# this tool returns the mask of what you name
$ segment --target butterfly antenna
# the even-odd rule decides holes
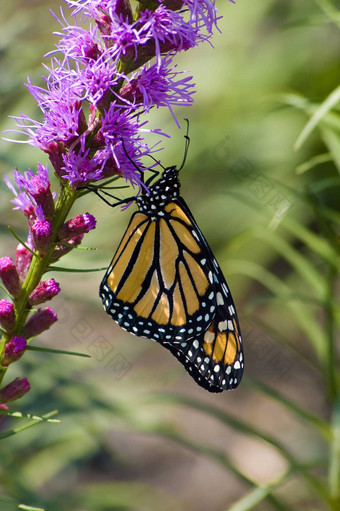
[[[186,134],[184,137],[186,140],[185,144],[184,155],[182,163],[179,169],[178,169],[179,171],[184,167],[186,160],[189,148],[190,143],[189,130],[189,121],[186,117],[184,120],[186,121],[187,125],[187,129]]]

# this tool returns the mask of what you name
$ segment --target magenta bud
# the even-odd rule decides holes
[[[6,343],[3,364],[5,367],[19,359],[25,351],[27,347],[27,343],[24,337],[17,336],[13,336],[7,344]]]
[[[59,239],[63,240],[67,240],[79,235],[83,234],[88,232],[96,227],[96,220],[94,216],[88,213],[84,213],[86,214],[76,216],[68,221],[60,228],[58,233]]]
[[[57,321],[57,315],[49,306],[44,309],[40,309],[31,316],[24,325],[22,333],[26,339],[37,336],[44,331],[50,328],[51,325]]]
[[[115,3],[114,12],[124,20],[128,19],[130,24],[133,20],[133,14],[131,6],[129,0],[117,0]]]
[[[19,295],[21,290],[21,286],[18,273],[11,257],[2,257],[0,260],[0,276],[2,280],[4,285],[10,294],[16,299]]]
[[[16,400],[20,398],[30,390],[30,385],[27,378],[16,378],[10,383],[6,386],[0,390],[0,402],[5,403]]]
[[[15,323],[15,317],[14,304],[11,302],[5,299],[1,299],[0,302],[0,324],[1,328],[7,332],[9,332],[14,329]]]
[[[16,257],[16,269],[19,275],[19,278],[23,281],[26,277],[28,270],[30,266],[33,255],[24,245],[20,244],[17,247],[15,255]]]
[[[52,236],[52,228],[50,222],[47,220],[41,220],[37,219],[31,227],[31,231],[33,243],[35,248],[42,254],[45,255],[51,246]]]
[[[31,305],[35,305],[43,303],[50,300],[60,292],[60,288],[59,284],[53,278],[46,281],[41,281],[29,297],[29,301]]]

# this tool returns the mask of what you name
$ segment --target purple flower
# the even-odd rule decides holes
[[[51,223],[45,218],[41,206],[36,207],[37,218],[32,225],[30,230],[32,237],[32,239],[35,249],[39,251],[43,256],[47,253],[51,246],[52,238],[53,233]]]
[[[132,24],[124,21],[121,18],[111,19],[110,34],[102,36],[106,40],[106,44],[113,47],[115,51],[115,55],[117,60],[121,59],[127,61],[131,60],[136,61],[138,54],[138,47],[146,43],[149,37],[138,30],[140,26],[140,20]]]
[[[155,11],[144,10],[141,14],[139,20],[142,26],[142,30],[146,37],[154,45],[158,68],[161,64],[162,53],[173,51],[180,51],[189,49],[197,44],[198,35],[197,31],[189,24],[184,21],[182,16],[178,13],[167,9],[164,5],[160,5]]]
[[[66,240],[78,235],[83,234],[88,232],[96,227],[96,220],[94,216],[86,212],[85,214],[77,216],[69,220],[59,229],[58,236],[60,240]]]
[[[2,280],[5,287],[11,295],[15,298],[19,296],[21,289],[21,284],[19,278],[19,276],[14,263],[11,257],[2,257],[0,260],[0,276]]]
[[[103,178],[102,165],[100,160],[98,164],[98,155],[94,158],[89,157],[90,149],[83,152],[81,151],[78,152],[72,151],[62,155],[63,163],[60,171],[62,179],[67,179],[74,188],[81,186],[92,180],[99,180]]]
[[[13,330],[15,325],[15,317],[14,304],[11,302],[5,299],[1,299],[0,302],[0,324],[1,328],[5,330],[7,332],[9,332]]]
[[[17,336],[13,336],[7,344],[6,343],[5,350],[3,364],[6,368],[10,364],[18,360],[22,356],[25,351],[27,347],[27,343],[24,337]]]
[[[82,121],[81,112],[81,91],[75,90],[75,85],[74,81],[62,79],[56,75],[50,69],[50,78],[46,80],[48,88],[46,91],[40,87],[32,85],[29,81],[27,85],[29,91],[36,100],[44,115],[44,122],[38,122],[23,115],[16,117],[17,125],[21,128],[21,132],[27,134],[31,145],[36,146],[49,153],[51,149],[51,145],[56,140],[68,147],[77,137],[81,132]]]
[[[31,198],[28,195],[22,188],[21,184],[16,183],[19,193],[18,192],[6,176],[4,178],[6,184],[11,191],[16,197],[11,202],[15,205],[14,210],[18,210],[18,209],[22,210],[27,218],[31,218],[35,216],[35,201]],[[15,182],[17,174],[14,174]]]
[[[119,175],[131,181],[132,184],[140,184],[140,171],[138,170],[141,166],[139,159],[146,154],[150,154],[151,150],[143,141],[142,134],[146,132],[156,132],[163,135],[165,134],[157,130],[149,130],[145,128],[146,121],[140,122],[138,117],[133,117],[130,115],[131,111],[126,107],[119,106],[115,103],[111,103],[110,108],[103,114],[102,123],[101,134],[108,152],[108,160],[112,158],[114,167]],[[129,161],[128,167],[124,164]]]
[[[177,76],[182,74],[174,71],[177,66],[169,67],[172,60],[170,58],[161,60],[161,65],[145,65],[120,91],[120,95],[123,99],[128,101],[137,105],[142,105],[145,111],[148,112],[152,106],[167,106],[171,112],[179,128],[180,127],[171,106],[189,106],[193,103],[192,95],[195,91],[193,89],[194,85],[191,81],[193,77],[189,76],[176,80]]]
[[[16,378],[10,383],[6,386],[0,390],[0,402],[5,403],[16,400],[20,398],[30,390],[30,385],[27,378]]]
[[[183,5],[189,9],[190,13],[190,22],[196,29],[200,29],[203,25],[209,34],[212,34],[213,26],[217,27],[217,11],[214,2],[207,0],[183,0]]]
[[[97,35],[98,28],[90,25],[88,30],[85,29],[76,25],[71,26],[67,25],[67,21],[62,22],[57,17],[57,21],[63,26],[63,33],[54,33],[61,37],[57,45],[57,49],[67,57],[83,63],[87,65],[89,62],[97,60],[102,54],[102,50],[100,47],[101,43]]]
[[[40,304],[52,299],[54,297],[60,292],[60,285],[53,278],[46,281],[41,281],[38,285],[32,292],[29,297],[29,301],[31,305],[35,305]]]
[[[57,320],[57,315],[49,306],[44,309],[40,309],[32,315],[30,317],[26,322],[24,326],[22,331],[22,335],[27,339],[34,337],[38,335],[44,331],[50,328]]]
[[[22,175],[18,171],[14,171],[15,180],[18,186],[22,187],[33,198],[36,203],[41,206],[45,217],[49,220],[53,218],[54,212],[54,203],[53,196],[50,189],[50,185],[48,173],[48,168],[39,163],[37,165],[37,171],[36,176],[31,169],[30,169]]]

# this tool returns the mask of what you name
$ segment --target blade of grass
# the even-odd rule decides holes
[[[335,89],[329,95],[320,105],[316,110],[307,123],[300,134],[294,146],[294,150],[299,150],[305,141],[311,133],[320,122],[331,109],[339,102],[340,98],[340,85]]]
[[[297,166],[295,170],[298,175],[300,175],[310,170],[315,168],[317,166],[332,161],[332,157],[330,153],[325,153],[314,156],[307,161]]]
[[[267,498],[271,493],[274,490],[279,486],[286,481],[291,473],[290,471],[285,471],[273,482],[269,483],[265,485],[258,486],[248,492],[245,496],[241,497],[238,501],[233,503],[226,511],[250,511],[256,506]],[[282,508],[286,511],[287,507]],[[285,507],[287,505],[285,502]]]
[[[329,485],[330,497],[331,495],[332,510],[337,511],[340,509],[340,396],[334,406],[331,422],[332,434],[333,440],[330,447],[330,452],[329,473],[328,477]]]
[[[333,157],[333,161],[339,173],[340,170],[340,140],[338,130],[334,130],[333,128],[322,125],[320,128],[321,136],[324,142],[330,151]]]

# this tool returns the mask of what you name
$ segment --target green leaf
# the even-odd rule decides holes
[[[28,250],[34,256],[41,259],[40,255],[30,248],[15,232],[11,226],[8,226],[9,231],[10,231],[14,238]]]
[[[45,511],[45,509],[44,508],[40,508],[29,506],[24,504],[20,504],[19,506],[18,504],[18,509],[20,509],[26,511]]]
[[[324,153],[314,156],[307,161],[301,164],[296,167],[296,172],[299,176],[300,175],[310,170],[315,168],[317,166],[332,161],[332,157],[330,153]]]
[[[1,409],[0,410],[0,414],[8,416],[15,418],[21,418],[40,421],[58,423],[62,422],[58,419],[48,419],[44,418],[44,416],[33,415],[28,413],[24,413],[17,411],[13,412],[9,410]]]
[[[332,154],[334,163],[340,173],[340,139],[339,134],[333,129],[324,125],[323,124],[320,128],[322,138],[328,148]]]
[[[56,266],[49,266],[46,271],[53,271],[81,273],[104,271],[107,270],[107,265],[106,267],[102,267],[91,269],[86,269],[68,268]]]
[[[340,85],[334,90],[333,90],[329,96],[324,100],[316,110],[307,123],[300,134],[294,146],[295,151],[296,150],[300,149],[303,144],[308,137],[315,128],[325,116],[340,100]]]
[[[90,358],[92,357],[88,354],[63,350],[48,348],[40,347],[36,346],[28,345],[27,350],[44,352],[49,353],[59,354],[76,356]]]
[[[53,420],[49,420],[52,416],[57,414],[59,410],[54,410],[40,417],[38,416],[30,416],[26,418],[30,418],[33,422],[31,422],[23,426],[6,431],[0,434],[0,440],[14,435],[25,430],[34,426],[35,426],[41,422],[61,422],[59,421]],[[20,418],[20,416],[21,415],[25,416],[18,411],[19,415],[15,415],[15,416]],[[6,416],[6,412],[5,410],[1,410],[0,414],[4,413]],[[12,412],[8,415],[12,415],[16,413],[16,412]]]
[[[340,28],[340,16],[338,8],[333,5],[329,0],[314,0],[315,2],[333,23]]]

